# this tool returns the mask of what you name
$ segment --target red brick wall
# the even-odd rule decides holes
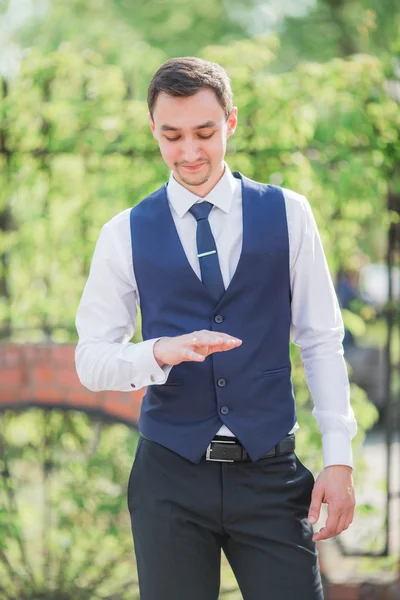
[[[360,596],[358,586],[349,586],[338,585],[334,586],[328,586],[328,596],[327,600],[359,600]]]
[[[329,586],[327,592],[325,600],[397,600],[399,597],[400,588],[394,585],[390,586],[376,584],[372,590],[364,590],[358,585],[349,586],[343,585],[335,585]]]
[[[75,371],[74,355],[75,345],[33,345],[0,344],[0,408],[19,407],[34,405],[64,408],[74,408],[103,414],[130,425],[137,423],[144,390],[129,393],[111,392],[91,392],[82,386]]]

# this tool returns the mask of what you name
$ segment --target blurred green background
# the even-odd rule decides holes
[[[3,343],[76,343],[75,312],[86,280],[95,243],[102,225],[117,213],[134,204],[163,183],[169,175],[148,126],[145,97],[151,76],[163,61],[174,56],[194,55],[221,63],[231,79],[239,120],[237,131],[230,140],[226,159],[230,167],[254,179],[296,190],[308,197],[318,224],[331,272],[336,285],[355,283],[354,296],[342,303],[350,347],[381,351],[387,342],[387,315],[390,310],[398,327],[398,302],[376,301],[359,287],[359,276],[366,265],[385,265],[390,233],[399,239],[400,173],[400,4],[394,0],[203,0],[199,3],[186,0],[0,0],[0,335]],[[97,599],[138,598],[125,489],[138,434],[124,425],[107,423],[76,411],[47,411],[35,408],[22,412],[0,412],[2,475],[14,468],[15,477],[3,476],[0,492],[0,598]],[[321,468],[320,437],[310,410],[312,406],[297,348],[292,347],[293,373],[301,429],[298,435],[299,454],[316,473]],[[352,402],[360,428],[354,446],[357,463],[356,478],[361,482],[367,470],[362,458],[365,432],[384,417],[384,405],[367,395],[356,376],[352,381]],[[240,598],[230,573],[225,569],[221,598]],[[399,339],[394,337],[390,348],[392,364],[399,364]],[[396,569],[396,557],[392,556],[372,568]],[[399,371],[391,380],[393,398],[399,398]],[[373,507],[360,504],[358,518],[370,518]],[[382,541],[366,540],[368,550]],[[399,266],[399,247],[391,258]]]

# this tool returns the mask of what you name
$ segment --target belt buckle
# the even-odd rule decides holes
[[[216,444],[220,443],[229,444],[229,443],[233,444],[236,442],[232,441],[214,440],[212,440],[208,446],[206,452],[206,460],[216,462],[236,462],[232,459],[224,459],[212,458],[211,456],[212,444]]]

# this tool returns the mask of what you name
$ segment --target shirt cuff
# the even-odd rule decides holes
[[[132,380],[130,384],[131,388],[138,389],[151,385],[165,383],[172,368],[171,364],[160,367],[154,355],[154,345],[161,337],[133,344],[124,352],[124,360],[132,361],[133,365]]]
[[[344,465],[353,467],[353,459],[351,441],[350,437],[340,432],[332,433],[327,434],[322,437],[323,461],[324,467],[335,465]]]

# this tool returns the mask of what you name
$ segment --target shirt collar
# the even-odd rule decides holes
[[[167,188],[168,201],[181,219],[195,203],[201,201],[208,201],[228,214],[231,207],[236,187],[236,181],[227,164],[224,162],[225,168],[224,174],[207,196],[201,198],[185,188],[173,177],[173,172],[171,172]]]

